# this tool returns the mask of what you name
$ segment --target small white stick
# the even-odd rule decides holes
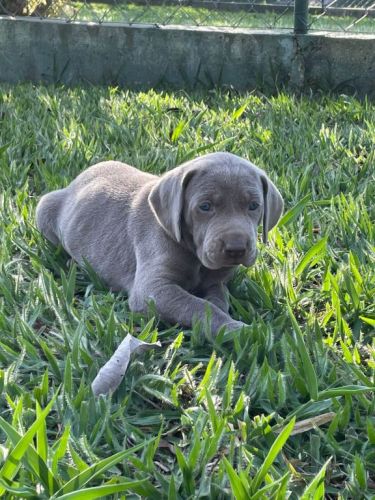
[[[162,347],[159,341],[155,343],[146,343],[128,334],[121,343],[113,355],[103,367],[99,371],[92,384],[92,389],[95,396],[102,394],[107,394],[110,392],[114,392],[120,384],[126,372],[130,359],[131,354],[137,352],[143,352],[156,347]]]

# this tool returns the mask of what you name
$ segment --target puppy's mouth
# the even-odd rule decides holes
[[[203,265],[209,269],[216,270],[225,267],[231,267],[236,266],[241,264],[248,267],[254,264],[256,260],[257,256],[257,250],[251,252],[240,257],[224,257],[221,255],[217,255],[212,252],[208,252],[204,253],[201,260]]]

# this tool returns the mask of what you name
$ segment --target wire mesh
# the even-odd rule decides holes
[[[292,30],[294,26],[294,0],[130,0],[0,0],[0,15],[19,15],[63,19],[68,22],[83,21],[99,23],[120,22],[131,24],[219,26],[237,28],[283,29]],[[309,0],[307,26],[308,30],[320,30],[371,33],[375,33],[375,4],[373,0]]]
[[[375,33],[375,4],[374,0],[321,0],[321,3],[315,8],[312,3],[309,13],[309,30],[326,30],[344,32],[371,33]]]

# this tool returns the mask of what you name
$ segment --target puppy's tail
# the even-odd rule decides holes
[[[66,190],[57,190],[44,195],[39,202],[36,209],[36,223],[39,230],[46,238],[54,244],[56,245],[60,242],[58,224],[58,218],[65,193],[63,192]]]

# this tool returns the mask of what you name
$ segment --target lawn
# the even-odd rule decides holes
[[[346,97],[243,94],[215,91],[189,94],[160,92],[137,93],[115,89],[75,88],[1,85],[0,90],[0,376],[0,493],[6,498],[74,499],[113,498],[194,499],[375,498],[375,480],[374,325],[375,268],[374,264],[375,104]],[[47,243],[35,229],[34,210],[41,193],[67,185],[83,168],[105,158],[121,160],[158,174],[192,157],[215,150],[226,150],[246,157],[265,169],[285,197],[286,212],[266,247],[259,241],[260,257],[254,268],[240,268],[231,286],[232,316],[250,324],[242,333],[212,339],[197,328],[186,330],[129,312],[126,295],[108,292],[91,270],[79,270],[63,251]],[[128,332],[150,342],[160,340],[162,347],[134,358],[119,389],[110,397],[93,398],[90,386],[98,371]]]

